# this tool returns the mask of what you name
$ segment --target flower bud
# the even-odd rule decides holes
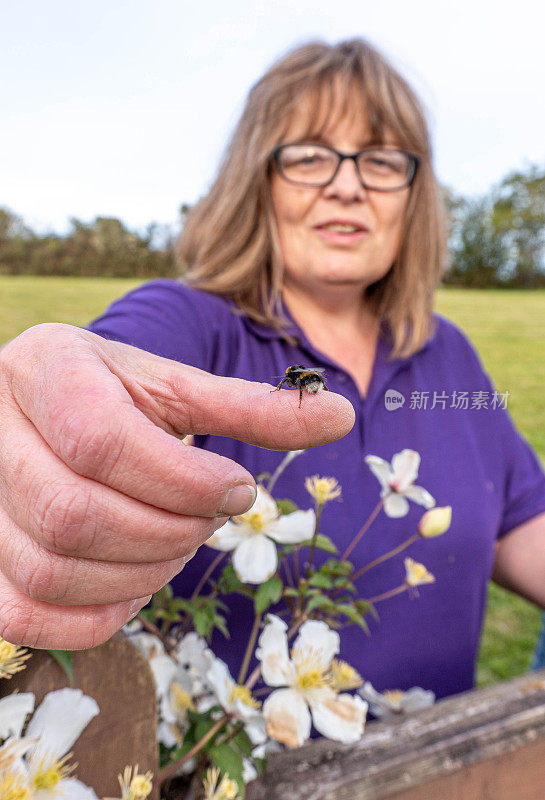
[[[419,534],[425,538],[432,538],[440,535],[447,531],[451,524],[452,510],[450,506],[444,507],[435,507],[425,513],[422,517],[419,524],[418,529]]]

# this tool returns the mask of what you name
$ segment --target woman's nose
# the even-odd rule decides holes
[[[337,173],[333,181],[327,186],[323,190],[325,197],[335,197],[345,202],[349,202],[365,199],[366,191],[361,182],[356,163],[350,159],[345,159],[340,165]]]

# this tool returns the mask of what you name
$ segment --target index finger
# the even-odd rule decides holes
[[[48,402],[43,404],[43,385],[38,392],[18,392],[15,380],[15,398],[53,451],[74,471],[151,505],[180,514],[206,516],[241,513],[240,504],[235,511],[228,504],[228,494],[235,486],[254,484],[252,476],[235,462],[211,452],[188,447],[169,433],[210,434],[231,437],[269,449],[303,449],[335,440],[351,430],[354,419],[353,408],[345,398],[330,392],[312,396],[299,410],[297,393],[281,392],[271,394],[271,385],[220,377],[149,354],[129,346],[102,340],[93,334],[82,332],[85,338],[89,337],[102,358],[81,357],[74,363],[51,366],[44,377]]]

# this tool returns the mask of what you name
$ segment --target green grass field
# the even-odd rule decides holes
[[[499,391],[510,391],[508,406],[519,429],[545,461],[545,291],[460,290],[448,288],[438,293],[437,310],[461,326],[476,346]],[[52,278],[0,276],[0,343],[10,339],[30,326],[41,322],[56,321],[82,325],[98,314],[110,301],[137,285],[138,281],[118,279]],[[488,611],[479,662],[478,684],[485,685],[522,673],[527,669],[540,623],[540,611],[528,602],[491,585]]]

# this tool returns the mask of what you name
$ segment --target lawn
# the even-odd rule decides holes
[[[449,288],[438,292],[437,310],[461,326],[478,349],[486,368],[500,391],[510,391],[508,407],[521,431],[545,463],[545,291],[462,290]],[[0,343],[6,341],[30,326],[39,322],[56,321],[82,325],[99,313],[112,300],[140,282],[122,279],[52,278],[0,276]],[[478,683],[484,685],[522,673],[527,669],[540,623],[540,611],[529,603],[495,586],[491,586],[488,611],[479,662]]]

